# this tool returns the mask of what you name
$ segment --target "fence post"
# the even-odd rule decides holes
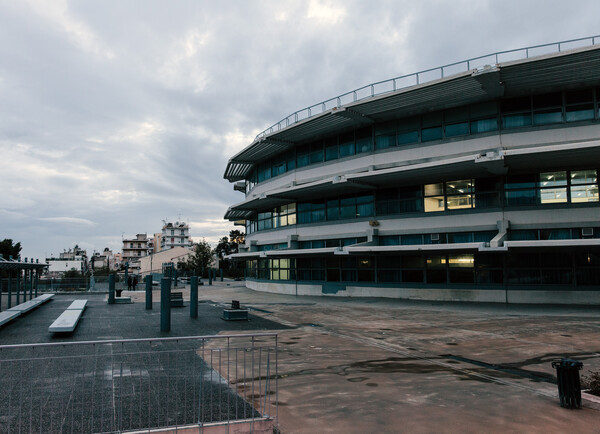
[[[20,293],[21,279],[20,281],[21,275],[21,270],[19,269],[17,274],[16,285],[16,305],[20,304]]]
[[[190,283],[190,318],[198,318],[198,276],[192,276]]]
[[[152,296],[152,275],[150,274],[145,277],[145,291],[146,295],[145,299],[146,303],[145,306],[146,310],[151,310],[153,301]]]
[[[171,279],[162,277],[161,282],[161,321],[160,326],[161,332],[166,332],[170,331],[171,325],[171,317],[170,294],[170,289]]]
[[[115,304],[115,278],[114,274],[110,274],[108,279],[109,283],[108,302],[108,304]]]
[[[10,309],[12,306],[12,276],[10,272],[9,271],[8,280],[8,286],[7,290],[8,294],[8,298],[7,309]]]

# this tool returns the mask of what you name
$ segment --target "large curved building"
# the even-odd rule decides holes
[[[256,290],[300,295],[359,296],[513,303],[553,303],[600,304],[600,209],[598,175],[600,168],[600,43],[599,37],[490,55],[367,86],[294,113],[257,136],[249,146],[230,159],[224,175],[246,198],[229,209],[224,218],[246,224],[246,245],[232,258],[246,261],[247,286]]]

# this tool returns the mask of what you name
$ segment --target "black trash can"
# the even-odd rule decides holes
[[[579,372],[583,366],[583,363],[575,360],[565,358],[559,361],[552,362],[552,367],[557,369],[557,380],[560,403],[561,407],[570,408],[581,408],[581,388]]]

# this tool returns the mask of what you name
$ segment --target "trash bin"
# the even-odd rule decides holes
[[[557,376],[557,382],[561,407],[570,408],[581,408],[581,388],[579,372],[583,366],[583,363],[575,360],[565,358],[558,361],[552,362],[552,367],[556,368]]]

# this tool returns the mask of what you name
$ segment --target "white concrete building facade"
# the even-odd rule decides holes
[[[452,68],[439,69],[439,77],[427,82],[413,75],[414,84],[401,88],[403,78],[372,85],[313,106],[313,112],[299,111],[259,135],[249,146],[230,159],[224,175],[245,197],[225,213],[229,221],[246,220],[246,245],[231,258],[247,262],[247,285],[255,290],[303,295],[358,296],[511,303],[553,303],[600,304],[600,210],[598,176],[600,169],[600,44],[590,45],[536,56],[523,49],[520,60],[503,61],[501,55],[464,63],[463,71],[451,74]]]

